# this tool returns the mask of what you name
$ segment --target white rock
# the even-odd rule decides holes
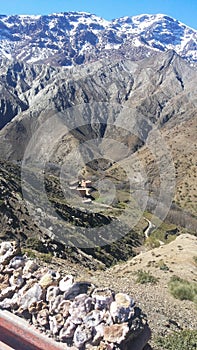
[[[64,323],[64,319],[62,315],[61,314],[57,314],[53,316],[49,316],[49,320],[50,330],[51,331],[53,335],[57,334],[62,327],[63,327]]]
[[[11,286],[15,286],[19,288],[23,285],[24,281],[24,280],[21,275],[20,272],[16,271],[14,271],[13,275],[10,277],[9,282]]]
[[[72,322],[71,317],[68,317],[65,323],[63,328],[60,331],[59,336],[60,340],[65,340],[73,337],[77,326]]]
[[[74,282],[74,277],[71,275],[66,275],[65,277],[61,279],[59,283],[59,287],[62,292],[64,292],[68,291],[73,284]]]
[[[33,302],[36,302],[42,300],[43,291],[41,287],[38,283],[35,283],[31,288],[24,292],[24,294],[19,292],[19,303],[20,307],[24,310],[28,309]]]
[[[74,343],[77,348],[81,348],[84,344],[92,338],[92,331],[91,329],[86,327],[86,325],[80,325],[76,328],[73,339]]]
[[[78,294],[80,295],[76,296],[74,300],[71,304],[69,310],[70,315],[71,313],[73,323],[78,324],[82,323],[83,318],[90,312],[92,305],[92,298],[87,295],[88,294]]]
[[[134,301],[129,295],[122,293],[117,293],[115,296],[115,301],[112,302],[110,306],[110,313],[114,322],[121,323],[129,320],[134,314]]]
[[[104,311],[96,310],[92,310],[92,311],[88,313],[85,317],[83,321],[86,326],[89,327],[94,327],[98,325],[103,319],[104,315]]]
[[[94,301],[95,305],[95,309],[101,309],[99,310],[105,309],[109,309],[111,303],[114,299],[114,294],[111,290],[106,288],[102,289],[97,288],[93,291],[92,296],[92,297]]]

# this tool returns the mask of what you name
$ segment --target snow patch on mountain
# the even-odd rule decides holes
[[[171,49],[175,50],[181,56],[192,61],[197,61],[197,31],[189,27],[175,19],[165,15],[161,14],[150,15],[146,14],[130,17],[129,16],[109,21],[92,14],[84,12],[65,12],[63,13],[55,13],[47,16],[35,15],[24,15],[0,16],[0,56],[3,57],[23,60],[27,62],[43,62],[52,64],[69,66],[83,63],[87,60],[95,60],[104,56],[109,58],[112,51],[120,55],[136,60],[150,55],[152,51],[165,51]]]

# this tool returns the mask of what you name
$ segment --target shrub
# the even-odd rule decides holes
[[[45,263],[50,263],[52,259],[52,257],[53,257],[51,253],[37,253],[37,252],[32,250],[28,248],[22,248],[22,254],[26,254],[29,258],[33,259],[38,258],[42,261],[47,262]]]
[[[165,271],[169,271],[169,268],[162,259],[158,262],[157,266],[161,269],[159,270]]]
[[[197,296],[197,284],[189,282],[176,276],[173,276],[170,281],[169,284],[169,288],[172,295],[176,298],[182,300],[188,300],[196,302]]]
[[[39,255],[39,258],[43,261],[47,263],[50,263],[52,259],[52,254],[48,253],[43,253]]]
[[[160,244],[159,240],[152,235],[153,236],[149,236],[146,240],[145,245],[150,248],[153,249],[153,248],[157,248],[161,245]]]
[[[155,277],[148,272],[142,270],[138,270],[136,273],[137,277],[136,282],[142,284],[148,283],[155,284],[157,283],[159,279]]]
[[[160,349],[163,350],[196,350],[197,348],[197,330],[184,330],[178,333],[178,332],[166,337],[160,337],[156,339],[156,342]]]
[[[26,254],[29,258],[33,259],[37,257],[36,256],[35,252],[34,252],[30,249],[27,248],[27,249],[22,248],[22,254]]]
[[[46,253],[46,248],[40,240],[36,237],[31,237],[27,238],[27,239],[25,243],[26,248],[32,249],[42,253]]]

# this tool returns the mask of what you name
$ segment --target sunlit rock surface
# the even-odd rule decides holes
[[[73,346],[77,349],[119,349],[130,350],[134,345],[136,350],[142,350],[150,336],[147,321],[140,309],[136,307],[133,298],[126,294],[122,293],[115,294],[112,290],[104,288],[97,288],[89,282],[82,282],[75,281],[73,275],[63,276],[58,272],[52,271],[40,266],[34,261],[29,259],[25,256],[18,255],[20,248],[16,246],[13,242],[5,242],[0,245],[1,268],[0,273],[0,309],[5,309],[13,313],[26,319],[37,328],[51,337],[65,344]],[[135,345],[136,340],[140,340],[139,344]]]

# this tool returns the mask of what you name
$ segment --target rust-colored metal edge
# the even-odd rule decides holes
[[[16,350],[60,350],[76,350],[76,347],[67,347],[67,345],[62,343],[58,343],[44,335],[38,332],[34,327],[29,325],[26,321],[15,315],[5,310],[0,310],[0,343],[4,344],[0,348],[2,350],[7,350],[11,349]]]
[[[0,310],[0,350],[77,350],[76,347],[69,347],[64,343],[58,343],[39,332],[34,327],[29,325],[27,321],[5,310]],[[135,337],[129,337],[123,343],[120,348],[123,350],[142,350],[147,344],[151,336],[151,331],[147,324],[142,331]]]

